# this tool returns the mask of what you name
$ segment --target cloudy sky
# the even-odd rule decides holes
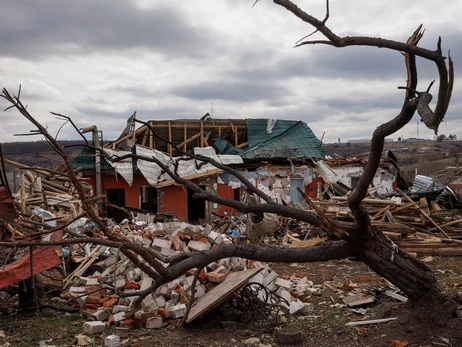
[[[405,85],[406,76],[403,57],[400,53],[377,48],[353,47],[340,49],[327,46],[308,46],[293,48],[295,42],[311,32],[312,28],[270,0],[262,0],[252,9],[254,0],[30,0],[14,1],[0,0],[0,83],[13,93],[22,85],[21,97],[30,112],[55,134],[61,123],[48,112],[58,112],[73,118],[79,128],[95,124],[103,131],[105,140],[116,139],[125,126],[127,118],[135,111],[140,120],[192,118],[198,119],[208,112],[215,118],[267,118],[304,120],[319,138],[325,133],[324,142],[344,141],[369,137],[376,126],[396,115],[402,105],[403,93],[396,87]],[[427,30],[419,46],[435,50],[438,36],[442,36],[444,53],[450,51],[455,63],[456,76],[452,102],[439,133],[462,135],[462,104],[460,80],[462,63],[462,0],[454,0],[442,6],[440,0],[424,0],[404,3],[399,0],[377,2],[362,0],[331,0],[330,18],[326,24],[338,35],[359,35],[404,40],[422,23]],[[39,138],[12,136],[33,129],[15,110],[0,113],[0,142],[35,140]],[[392,137],[417,137],[432,138],[433,132],[424,128],[416,115],[412,122]],[[435,66],[418,58],[420,76],[419,90],[425,90],[432,79],[438,78]],[[304,10],[322,19],[325,11],[324,0],[293,0]],[[64,126],[59,135],[59,139],[76,139],[76,134],[70,126]],[[0,100],[2,110],[8,106],[4,100]]]

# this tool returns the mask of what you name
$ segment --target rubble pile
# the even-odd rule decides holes
[[[392,240],[395,244],[408,253],[419,256],[425,256],[429,255],[454,256],[462,255],[461,239],[462,235],[462,216],[458,210],[447,210],[436,201],[427,197],[409,196],[398,189],[399,195],[388,198],[381,198],[372,195],[363,200],[363,204],[369,213],[372,225],[379,229]],[[311,201],[311,207],[304,208],[314,213],[322,213],[328,218],[336,220],[346,225],[354,223],[354,219],[348,206],[347,196],[333,196],[331,200]],[[290,228],[287,232],[286,240],[291,243],[291,247],[303,247],[312,245],[323,240],[323,235],[318,235],[316,228],[309,229],[302,240],[299,231],[297,235]]]
[[[20,211],[20,217],[18,221],[10,238],[15,239],[23,239],[37,233],[37,231],[44,231],[40,224],[45,223],[53,227],[60,226],[65,224],[71,221],[83,212],[82,203],[79,197],[78,192],[73,183],[66,170],[57,171],[31,168],[24,165],[5,158],[1,158],[5,163],[11,165],[20,169],[15,176],[15,186],[18,186],[17,193],[13,195],[18,211]],[[83,189],[85,196],[89,198],[92,196],[92,191],[91,186],[87,184],[88,178],[84,178],[82,172],[76,172],[76,175]],[[93,197],[92,201],[97,201]]]
[[[98,321],[103,321],[121,328],[160,328],[168,321],[173,324],[185,316],[187,307],[192,297],[192,288],[197,269],[190,270],[178,278],[163,285],[143,299],[139,308],[135,308],[133,304],[136,296],[131,294],[149,288],[154,280],[145,274],[121,253],[116,250],[96,246],[87,258],[92,258],[96,254],[105,259],[94,263],[100,271],[96,271],[90,276],[84,276],[79,267],[63,281],[66,290],[63,295],[66,299],[75,301],[75,305]],[[320,290],[305,278],[292,281],[281,278],[265,263],[233,257],[213,262],[199,272],[197,278],[194,297],[198,301],[209,292],[219,287],[231,273],[242,272],[252,269],[257,269],[249,282],[263,285],[281,298],[280,305],[292,314],[310,312],[313,306],[304,300]],[[125,233],[126,239],[137,244],[152,248],[167,258],[180,253],[201,251],[233,242],[232,236],[217,233],[209,225],[197,226],[179,222],[155,223],[135,222],[131,226],[126,223],[112,227],[121,233]],[[228,292],[225,287],[222,297],[229,297],[234,291]]]

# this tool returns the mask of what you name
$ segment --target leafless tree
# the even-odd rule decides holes
[[[83,193],[81,197],[87,215],[97,223],[104,235],[104,239],[90,239],[95,243],[100,243],[118,247],[145,272],[155,279],[153,286],[140,293],[138,301],[161,285],[179,276],[189,269],[202,267],[221,258],[235,256],[264,261],[293,262],[303,262],[320,261],[355,256],[359,258],[372,269],[402,290],[416,307],[439,307],[441,302],[445,302],[448,317],[455,312],[455,307],[450,300],[443,295],[431,270],[424,264],[400,249],[378,229],[372,225],[362,202],[377,170],[384,145],[384,139],[406,125],[417,111],[425,124],[436,132],[445,115],[450,101],[453,83],[453,66],[451,58],[443,55],[441,47],[441,38],[437,43],[437,50],[431,50],[419,47],[418,44],[423,34],[422,25],[413,33],[405,43],[381,38],[347,36],[341,38],[325,25],[329,17],[329,4],[327,0],[327,9],[325,18],[321,20],[302,10],[289,0],[273,0],[275,4],[282,6],[301,20],[314,28],[314,32],[323,35],[323,40],[308,40],[309,35],[296,46],[317,45],[321,44],[339,48],[350,46],[368,46],[393,50],[403,53],[407,74],[407,85],[400,88],[404,89],[404,99],[401,109],[393,119],[381,125],[374,131],[367,165],[357,187],[349,198],[348,203],[355,220],[354,225],[345,225],[316,214],[278,204],[256,188],[240,172],[202,156],[194,156],[232,174],[243,182],[249,189],[263,200],[265,204],[252,204],[231,200],[215,195],[180,177],[155,158],[149,158],[132,155],[132,157],[155,162],[178,183],[183,185],[194,191],[197,197],[228,206],[243,212],[264,213],[272,213],[306,222],[321,228],[329,234],[330,240],[309,248],[291,249],[260,245],[228,245],[198,253],[177,255],[167,258],[154,251],[133,245],[115,234],[102,222]],[[61,147],[45,128],[32,117],[22,103],[19,96],[11,96],[7,90],[3,89],[3,97],[35,126],[53,148],[64,160],[68,173],[77,189],[81,193],[82,189],[74,173],[69,158]],[[439,83],[436,107],[433,112],[428,106],[431,99],[430,89],[431,85],[422,92],[418,92],[418,76],[416,64],[416,57],[434,62],[438,71]],[[13,244],[22,247],[41,244],[62,244],[62,242],[41,242],[21,241]],[[102,151],[108,160],[123,160],[125,157],[113,158]],[[141,263],[137,261],[138,254],[147,262]],[[153,128],[151,128],[152,135],[157,136]],[[79,237],[75,242],[83,242]],[[164,267],[159,261],[168,264]]]

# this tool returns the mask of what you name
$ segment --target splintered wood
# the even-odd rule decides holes
[[[29,167],[5,158],[1,158],[5,163],[18,168],[15,181],[19,192],[15,197],[16,204],[21,215],[15,226],[15,233],[14,238],[19,239],[23,239],[40,234],[45,231],[43,227],[45,223],[50,226],[56,227],[70,222],[83,213],[82,203],[74,186],[64,169],[60,171],[40,169]],[[84,188],[87,198],[91,197],[92,193],[90,185],[86,183],[87,179],[82,177],[82,173],[78,172],[77,177]]]
[[[400,199],[387,200],[374,198],[365,198],[363,204],[369,213],[372,225],[379,229],[404,251],[420,256],[430,255],[453,256],[462,255],[462,214],[456,210],[445,210],[435,201],[429,201],[425,198],[421,198],[417,201],[413,200],[402,191],[397,190],[401,195]],[[337,220],[343,224],[352,224],[354,220],[347,204],[347,197],[333,197],[328,201],[311,201],[325,216]]]

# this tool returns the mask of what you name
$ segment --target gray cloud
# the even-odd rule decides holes
[[[274,98],[282,98],[290,94],[288,88],[275,84],[267,84],[255,81],[234,82],[223,81],[219,82],[213,82],[209,83],[205,82],[187,85],[173,88],[170,90],[174,95],[185,98],[204,100],[223,100],[245,102],[267,100],[271,100]]]
[[[160,54],[174,55],[176,59],[207,56],[211,53],[203,47],[210,41],[219,46],[219,39],[202,25],[193,25],[190,18],[184,15],[180,9],[169,6],[159,6],[154,9],[140,9],[128,0],[113,1],[107,0],[75,0],[67,1],[47,0],[43,1],[25,0],[23,1],[9,1],[3,4],[0,14],[0,51],[2,55],[15,56],[31,59],[52,54],[83,54],[91,50],[106,50],[117,51],[138,48],[149,48]]]

